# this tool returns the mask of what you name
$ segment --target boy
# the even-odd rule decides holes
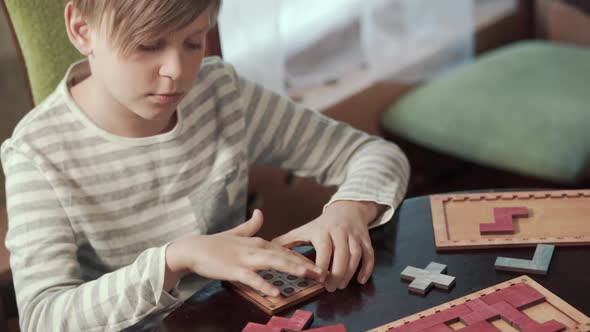
[[[68,39],[88,58],[72,65],[54,93],[21,121],[10,138],[2,146],[2,162],[6,177],[9,229],[6,242],[9,249],[22,331],[93,331],[151,328],[211,279],[239,281],[272,296],[279,292],[254,272],[263,269],[274,269],[324,282],[328,291],[345,288],[359,265],[358,283],[366,283],[375,264],[367,226],[380,225],[388,220],[405,193],[409,172],[408,160],[396,146],[326,118],[236,75],[231,66],[217,58],[203,59],[205,35],[215,22],[221,0],[72,0],[64,8]],[[300,176],[313,176],[325,185],[340,185],[320,217],[270,242],[253,237],[263,222],[260,210],[244,223],[248,168],[257,163],[292,169]],[[300,243],[311,243],[318,253],[315,264],[287,248]]]

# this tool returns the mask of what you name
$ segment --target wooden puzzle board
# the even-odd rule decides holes
[[[437,250],[468,249],[498,247],[533,246],[539,243],[549,243],[557,245],[590,245],[590,190],[569,190],[567,191],[544,191],[435,195],[430,195],[430,201],[436,246]],[[491,234],[481,235],[479,228],[481,223],[494,223],[493,209],[499,207],[517,207],[522,206],[529,208],[529,216],[515,218],[514,227],[516,231],[512,234]]]
[[[544,296],[544,300],[535,304],[526,307],[522,312],[527,316],[538,322],[546,322],[553,319],[566,326],[565,331],[586,332],[590,332],[590,318],[578,311],[566,302],[527,276],[524,275],[519,277],[460,298],[393,322],[373,329],[367,332],[385,332],[392,328],[398,328],[403,325],[409,324],[430,316],[475,300],[482,298],[482,296],[494,296],[494,293],[522,284],[526,284]],[[490,322],[498,331],[519,331],[501,318],[500,317]],[[452,330],[460,331],[466,325],[460,320],[446,325]]]
[[[273,315],[293,306],[326,290],[323,285],[309,279],[300,278],[281,272],[270,270],[257,271],[257,273],[270,283],[277,287],[281,292],[280,296],[274,297],[269,296],[254,290],[248,286],[241,283],[226,282],[225,284],[229,286],[242,296],[256,305],[268,314]]]

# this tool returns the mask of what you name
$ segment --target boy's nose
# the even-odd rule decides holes
[[[177,52],[167,52],[163,57],[160,67],[160,71],[159,72],[160,76],[167,77],[173,80],[177,80],[180,76],[182,72],[182,55]]]

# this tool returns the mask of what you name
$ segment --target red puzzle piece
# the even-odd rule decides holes
[[[463,315],[471,313],[471,310],[467,306],[463,305],[459,305],[454,307],[437,313],[397,327],[391,328],[387,332],[420,332],[427,329],[439,326],[451,321],[456,320]]]
[[[441,324],[431,328],[427,328],[427,329],[420,331],[423,332],[451,332],[455,331],[445,324]]]
[[[241,332],[281,332],[285,331],[306,332],[347,332],[345,326],[341,324],[317,328],[309,330],[302,330],[310,325],[313,318],[313,313],[308,311],[300,310],[296,310],[296,311],[291,318],[286,318],[277,316],[273,316],[266,325],[249,322]]]
[[[498,332],[498,329],[496,328],[491,324],[486,321],[482,321],[477,323],[476,323],[463,328],[458,330],[458,331],[467,332]]]
[[[276,327],[270,327],[265,325],[249,322],[246,326],[242,331],[243,332],[282,332],[282,328]]]
[[[297,310],[289,319],[277,316],[272,316],[266,326],[279,327],[285,329],[296,331],[300,331],[309,326],[313,318],[313,313],[308,311]]]
[[[480,234],[499,234],[512,233],[514,232],[513,217],[518,216],[528,216],[528,208],[524,207],[504,207],[500,208],[494,208],[494,215],[495,223],[484,223],[480,224]]]
[[[463,322],[470,326],[474,324],[482,321],[486,321],[500,316],[500,313],[494,308],[490,306],[484,302],[480,299],[475,299],[465,303],[473,312],[467,315],[462,316],[461,319]]]
[[[533,320],[512,306],[505,302],[499,302],[493,305],[501,314],[504,319],[509,322],[521,332],[557,332],[565,330],[565,326],[554,320],[549,321],[541,324]]]
[[[535,289],[524,283],[519,283],[497,292],[482,296],[480,299],[489,305],[504,301],[508,303],[515,308],[519,309],[527,305],[535,304],[544,300],[545,297]]]

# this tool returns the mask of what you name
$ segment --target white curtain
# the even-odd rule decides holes
[[[299,87],[337,79],[344,73],[360,68],[372,73],[375,79],[390,79],[417,80],[424,79],[472,58],[473,50],[473,0],[451,0],[443,1],[421,0],[224,0],[219,19],[220,34],[224,58],[235,65],[238,71],[243,75],[281,93],[286,93],[288,87]]]

